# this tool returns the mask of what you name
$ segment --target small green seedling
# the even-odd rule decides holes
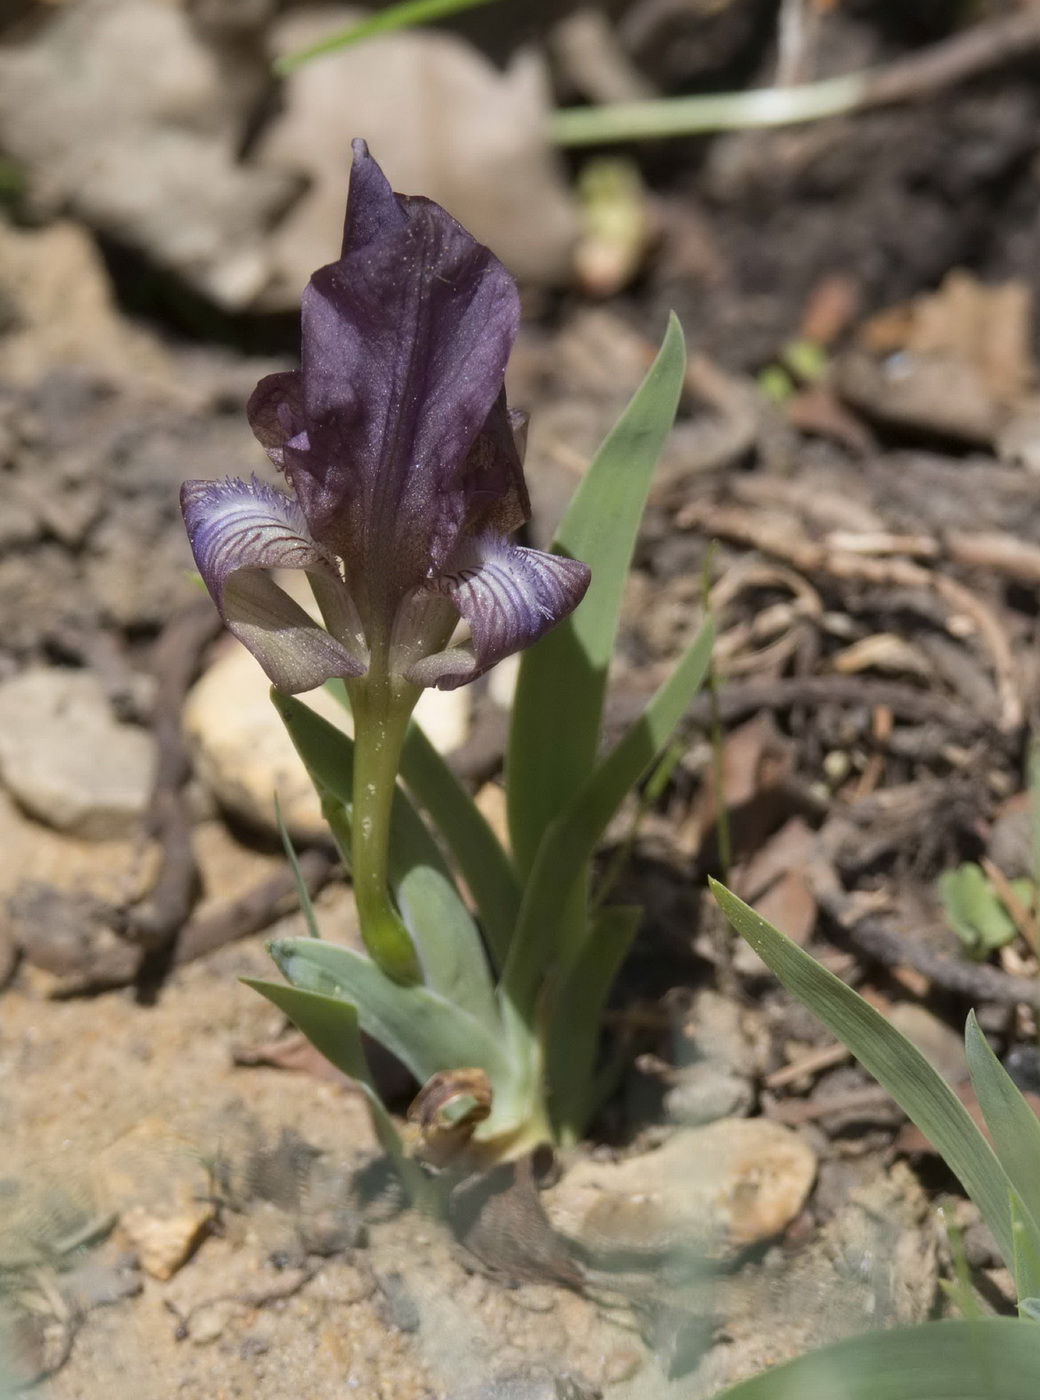
[[[964,862],[954,870],[941,875],[938,887],[948,922],[971,957],[981,960],[1012,941],[1020,931],[1020,923],[1013,914],[1022,910],[1032,912],[1036,903],[1037,891],[1032,879],[1022,878],[1007,882],[1003,897],[981,866],[973,862]],[[1004,901],[1010,896],[1011,905]]]

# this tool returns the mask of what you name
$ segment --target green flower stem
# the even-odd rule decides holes
[[[389,676],[370,674],[362,680],[348,683],[354,726],[354,761],[352,825],[352,873],[362,938],[373,959],[390,978],[404,984],[422,982],[422,972],[412,939],[391,900],[388,884],[390,819],[402,747],[412,710],[421,691]]]

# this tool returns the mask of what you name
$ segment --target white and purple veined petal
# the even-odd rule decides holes
[[[531,645],[573,611],[586,593],[591,575],[588,566],[576,560],[512,544],[503,537],[487,531],[463,544],[453,570],[428,585],[435,591],[449,595],[470,630],[471,644],[428,657],[412,666],[407,679],[449,691],[478,677],[506,657]]]
[[[182,487],[181,504],[191,547],[200,573],[230,631],[252,652],[276,688],[288,694],[309,690],[331,678],[359,676],[366,670],[348,626],[354,611],[332,554],[312,539],[298,502],[254,478],[251,482],[230,479],[222,482],[188,481]],[[342,636],[333,636],[275,583],[268,572],[277,569],[301,569],[309,575],[325,617],[334,620]]]

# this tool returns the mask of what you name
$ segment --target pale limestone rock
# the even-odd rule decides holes
[[[154,741],[144,730],[115,720],[100,680],[90,672],[54,667],[39,667],[28,670],[0,684],[0,779],[29,814],[61,831],[96,841],[126,836],[133,831],[149,802],[156,760]]]
[[[468,736],[471,711],[471,695],[467,688],[461,687],[453,691],[444,692],[432,688],[424,690],[416,706],[414,717],[436,749],[442,754],[449,754],[460,747]]]
[[[323,838],[328,833],[316,792],[270,699],[270,683],[253,657],[238,642],[230,642],[196,684],[186,700],[183,721],[198,775],[226,810],[253,826],[276,832],[275,796],[290,836],[305,843]],[[325,719],[345,730],[348,724],[345,710],[329,692],[319,688],[302,699]]]
[[[721,1259],[780,1234],[799,1213],[815,1180],[816,1159],[809,1145],[788,1128],[766,1119],[722,1119],[707,1126],[677,1131],[660,1149],[616,1162],[581,1160],[543,1199],[556,1228],[595,1251],[651,1258],[689,1251]]]
[[[460,37],[444,32],[413,30],[384,35],[302,66],[285,80],[284,111],[263,136],[256,160],[273,171],[306,175],[311,186],[271,239],[276,278],[267,295],[272,305],[294,305],[313,270],[339,254],[352,137],[364,137],[396,191],[433,198],[494,251],[518,278],[542,283],[567,278],[577,225],[574,208],[548,135],[549,87],[543,58],[532,50],[519,52],[503,73]],[[304,47],[343,27],[357,12],[333,6],[292,13],[275,33],[274,45],[281,55]]]
[[[291,837],[306,843],[328,835],[320,804],[309,778],[270,699],[270,683],[255,660],[238,642],[231,642],[190,692],[184,711],[184,723],[199,777],[225,808],[252,825],[276,832],[275,794]],[[445,753],[461,745],[468,728],[469,698],[465,691],[443,692],[428,690],[421,698],[415,715],[436,747]],[[321,687],[299,698],[323,717],[349,734],[351,722],[345,709],[329,691]],[[292,580],[281,574],[278,581],[298,593]]]
[[[712,1122],[729,1116],[740,1117],[749,1112],[753,1098],[753,1090],[749,1081],[713,1061],[707,1060],[680,1068],[676,1081],[664,1096],[664,1109],[671,1121],[686,1126],[695,1126]]]
[[[79,0],[63,7],[25,43],[0,45],[0,140],[6,152],[27,169],[33,207],[44,214],[66,210],[176,272],[221,304],[234,308],[247,304],[267,278],[264,233],[299,188],[296,180],[240,161],[241,119],[228,109],[223,77],[216,56],[196,35],[183,6],[162,0]]]
[[[21,383],[32,383],[57,366],[88,366],[92,375],[124,385],[128,380],[146,389],[168,389],[173,367],[166,351],[154,336],[123,318],[116,309],[109,279],[96,247],[80,225],[62,219],[42,229],[18,230],[0,223],[0,297],[14,308],[17,324],[0,339],[0,371]]]

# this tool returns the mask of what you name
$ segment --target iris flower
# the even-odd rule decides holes
[[[589,570],[579,561],[519,546],[508,538],[531,514],[521,466],[522,426],[506,406],[503,372],[520,322],[518,289],[502,264],[434,202],[395,194],[363,141],[356,141],[341,256],[313,276],[302,298],[302,368],[261,379],[246,410],[254,432],[284,477],[291,494],[256,480],[188,481],[182,489],[182,508],[196,564],[228,627],[253,653],[277,689],[291,695],[340,676],[353,694],[371,681],[408,693],[429,685],[448,690],[472,680],[504,657],[530,645],[573,610],[589,585]],[[272,579],[269,571],[288,568],[307,572],[325,625],[319,624]],[[450,645],[460,619],[468,625],[469,639]]]
[[[388,894],[387,880],[390,817],[401,750],[411,711],[423,687],[456,688],[537,639],[574,609],[589,586],[589,569],[578,561],[518,546],[508,538],[531,514],[521,464],[522,428],[507,408],[503,376],[519,323],[518,291],[506,268],[436,203],[395,194],[363,141],[354,154],[341,257],[315,273],[303,295],[301,369],[268,376],[259,383],[246,409],[254,432],[285,479],[289,493],[255,480],[189,481],[182,488],[182,508],[196,564],[229,629],[250,649],[278,690],[291,695],[340,677],[346,684],[354,720],[351,862],[362,935],[374,961],[392,979],[409,984],[423,977],[412,938]],[[310,580],[324,627],[276,584],[271,570],[302,569]],[[461,621],[468,625],[469,638],[451,644]]]

